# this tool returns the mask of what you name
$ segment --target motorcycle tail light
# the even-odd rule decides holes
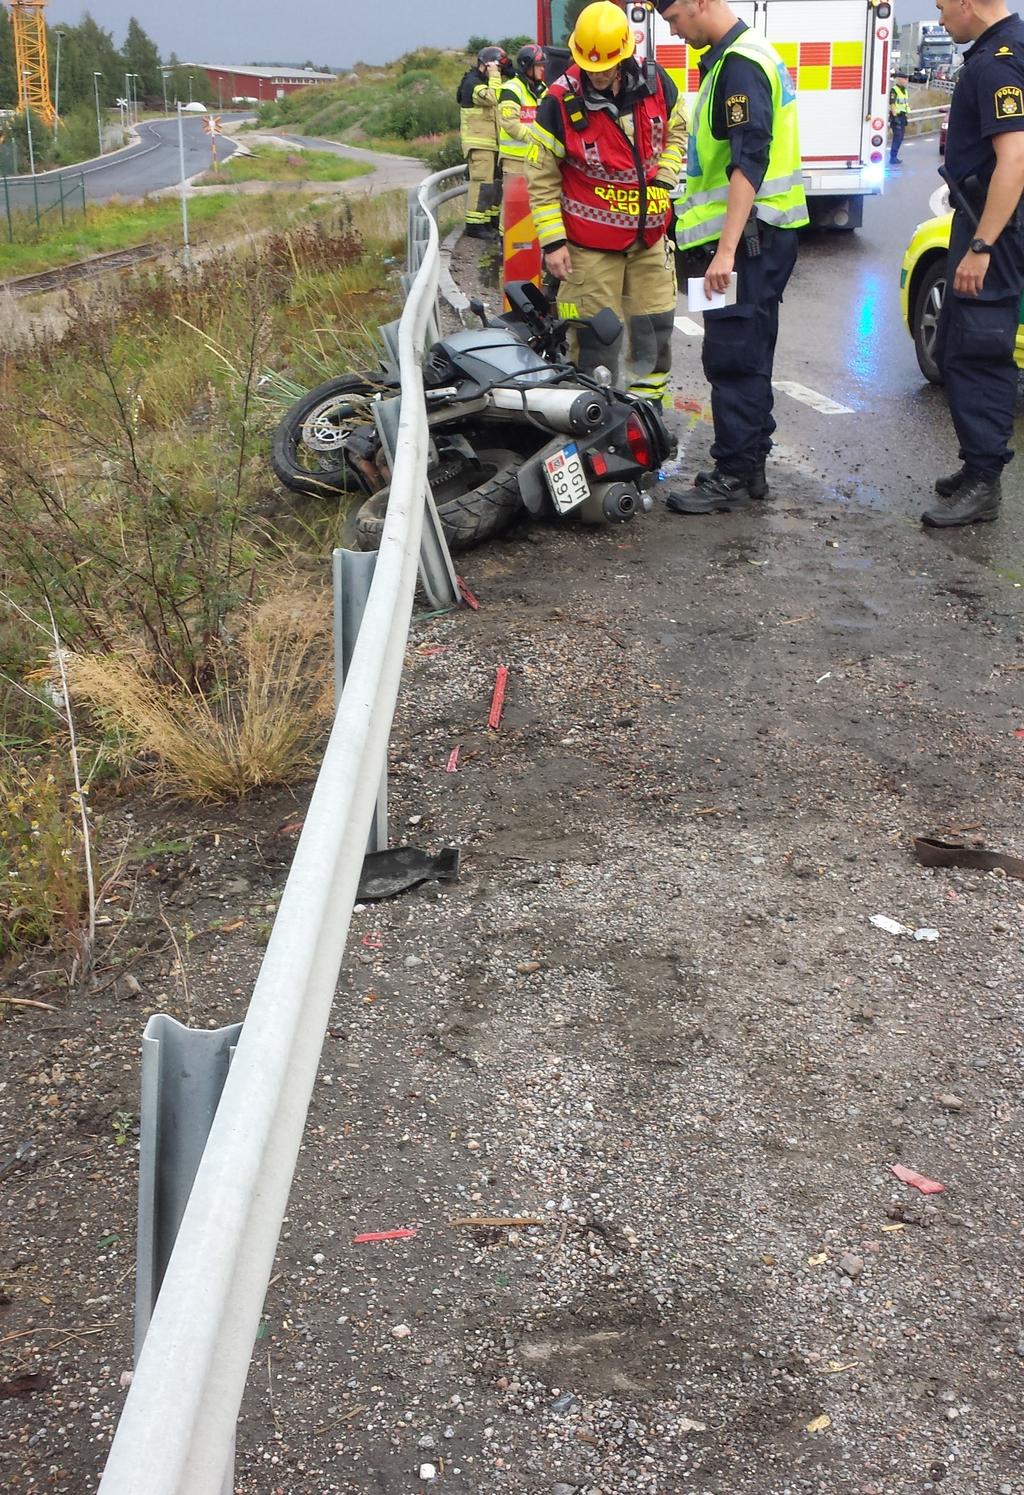
[[[600,453],[595,452],[590,454],[589,459],[589,463],[593,476],[600,478],[606,475],[608,470],[608,464],[606,458]]]
[[[634,461],[643,468],[649,468],[654,465],[653,456],[649,436],[638,415],[634,413],[629,416],[625,428],[628,446]]]

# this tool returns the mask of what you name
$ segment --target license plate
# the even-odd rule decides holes
[[[570,443],[544,461],[544,467],[550,492],[556,508],[563,515],[578,506],[591,494],[581,457],[576,443]]]

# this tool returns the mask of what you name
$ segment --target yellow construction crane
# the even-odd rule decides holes
[[[10,8],[15,50],[15,62],[18,86],[18,112],[30,111],[48,126],[54,126],[56,115],[50,94],[46,30],[44,11],[47,0],[10,0]]]

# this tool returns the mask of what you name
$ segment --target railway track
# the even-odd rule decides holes
[[[61,289],[77,282],[92,280],[111,272],[125,269],[157,256],[162,252],[163,246],[156,244],[144,244],[129,248],[98,255],[51,270],[7,280],[0,283],[0,289],[9,291],[16,297]]]

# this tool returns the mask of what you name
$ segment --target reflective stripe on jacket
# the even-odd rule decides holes
[[[498,103],[499,147],[502,159],[525,161],[530,146],[531,132],[537,109],[537,105],[545,90],[543,84],[532,85],[530,81],[517,75],[504,83]]]
[[[809,223],[801,166],[795,91],[787,69],[768,42],[748,28],[723,53],[704,79],[696,102],[688,148],[685,195],[677,207],[676,237],[680,249],[693,248],[719,238],[726,219],[731,153],[729,139],[719,140],[711,133],[711,103],[724,59],[734,51],[759,65],[766,75],[772,92],[773,108],[772,138],[765,177],[756,194],[754,208],[759,220],[778,227],[796,228]]]
[[[464,77],[459,86],[457,97],[460,107],[460,135],[463,151],[478,149],[497,150],[498,142],[497,109],[499,90],[482,77],[478,69],[471,69]]]
[[[669,204],[667,185],[653,186],[668,136],[668,107],[660,77],[656,77],[655,90],[636,101],[631,109],[617,120],[607,108],[585,108],[585,129],[575,130],[566,110],[566,98],[582,103],[583,89],[579,69],[572,67],[548,90],[548,98],[555,98],[561,114],[562,140],[534,125],[534,140],[560,159],[561,186],[558,206],[534,204],[534,221],[542,244],[556,237],[559,227],[569,242],[597,250],[622,252],[641,242],[648,247],[664,235],[668,224]]]
[[[890,90],[889,103],[889,111],[891,115],[907,115],[909,107],[907,91],[901,85],[893,84]]]

